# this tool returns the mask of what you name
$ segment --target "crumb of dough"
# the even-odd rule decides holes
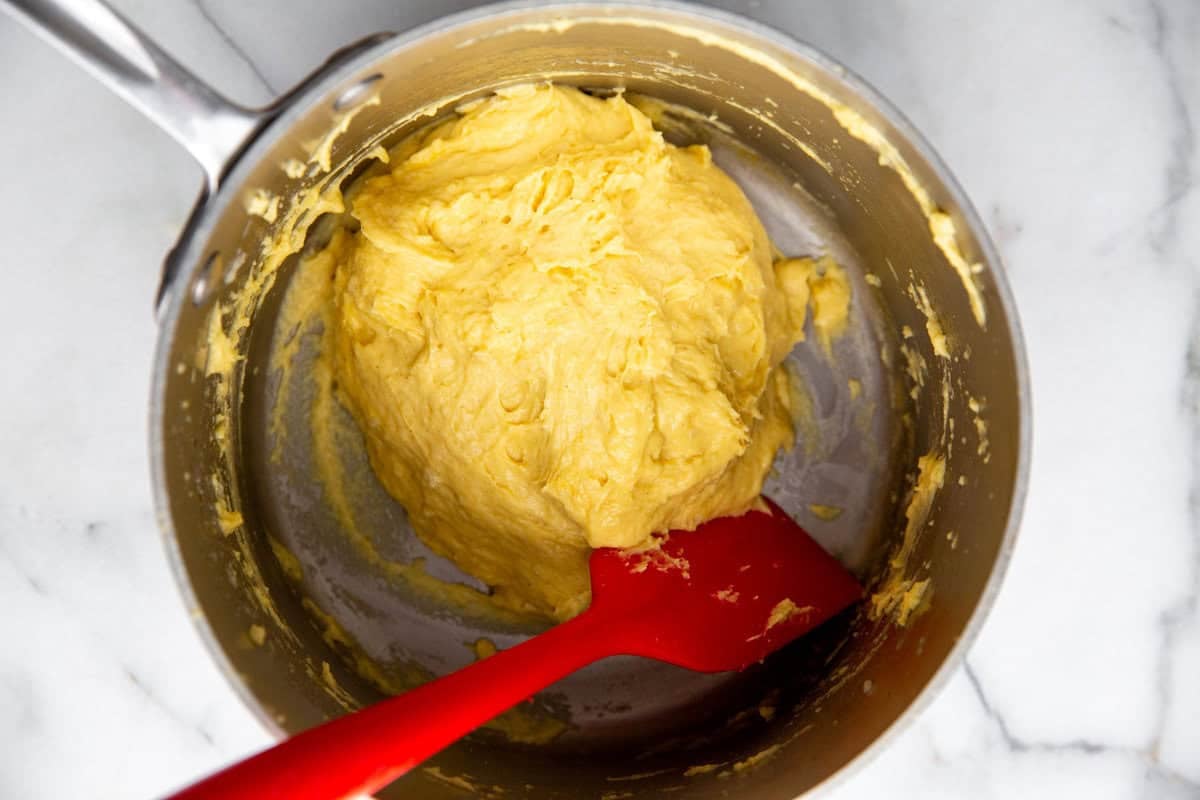
[[[783,623],[798,615],[806,614],[812,611],[812,606],[807,606],[801,607],[789,598],[785,598],[774,606],[768,618],[765,630],[769,630]]]
[[[832,521],[838,518],[843,513],[843,509],[840,507],[822,504],[810,504],[809,509],[812,514],[823,521]]]
[[[470,648],[474,654],[477,661],[481,661],[496,654],[498,650],[494,642],[487,638],[479,638],[470,644]]]
[[[223,505],[219,505],[217,509],[218,524],[223,534],[227,535],[231,534],[244,524],[244,519],[242,514],[238,511],[227,508]]]

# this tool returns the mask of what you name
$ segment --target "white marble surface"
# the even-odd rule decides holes
[[[1200,190],[1200,2],[1131,0],[934,3],[890,0],[742,2],[723,4],[779,26],[833,54],[891,97],[941,151],[972,197],[1004,253],[1027,335],[1034,379],[1035,433],[1033,480],[1021,541],[1002,595],[964,670],[890,749],[830,794],[835,798],[1200,798]],[[219,676],[188,621],[163,557],[152,513],[146,450],[147,388],[155,328],[150,305],[160,258],[181,225],[200,177],[187,155],[64,59],[0,14],[0,82],[4,285],[0,292],[0,721],[0,798],[152,797],[269,741]],[[123,0],[117,5],[200,74],[242,102],[262,102],[289,85],[335,47],[377,29],[397,29],[471,3],[387,0],[353,3]]]

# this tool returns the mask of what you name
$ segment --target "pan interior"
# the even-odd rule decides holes
[[[661,128],[679,141],[705,141],[751,197],[777,245],[791,256],[830,250],[855,281],[852,324],[829,363],[805,346],[792,357],[813,398],[799,448],[780,461],[766,490],[868,581],[869,602],[740,676],[700,676],[634,660],[610,660],[554,686],[501,731],[483,731],[448,748],[380,794],[385,798],[533,797],[747,797],[788,800],[822,783],[882,741],[940,683],[979,627],[1010,553],[1024,486],[1029,445],[1027,381],[1016,324],[996,254],[954,181],[899,115],[843,69],[802,45],[697,6],[572,3],[490,9],[394,37],[331,67],[295,93],[231,167],[218,193],[201,204],[174,253],[157,363],[152,438],[160,511],[186,599],[236,692],[277,733],[296,733],[411,684],[470,661],[480,636],[504,648],[538,626],[442,601],[482,596],[450,565],[430,557],[406,527],[403,512],[375,483],[356,430],[333,400],[329,426],[313,435],[311,406],[329,399],[312,390],[319,331],[284,312],[310,272],[273,256],[297,249],[306,230],[313,245],[335,220],[309,227],[310,201],[370,153],[455,107],[505,85],[540,79],[645,94],[699,111],[665,116]],[[348,477],[340,512],[318,477],[313,448],[326,452]],[[844,509],[834,522],[813,517],[810,503]],[[444,580],[434,594],[412,586],[428,573]],[[422,573],[404,566],[425,555]],[[275,367],[290,352],[291,370]]]
[[[314,429],[314,406],[330,399],[319,381],[323,326],[318,316],[297,320],[285,310],[306,262],[294,258],[284,269],[257,314],[244,376],[241,427],[247,513],[270,542],[271,560],[309,614],[311,626],[341,659],[330,663],[329,677],[352,707],[464,666],[479,656],[481,639],[505,649],[543,628],[544,622],[495,613],[486,600],[487,587],[429,550],[413,533],[403,509],[376,481],[354,422],[335,399],[328,417],[334,430]],[[894,327],[866,283],[864,264],[827,209],[803,189],[799,178],[734,137],[713,121],[666,106],[658,124],[675,144],[707,143],[717,162],[746,192],[777,247],[788,256],[831,254],[847,271],[853,287],[850,324],[829,358],[809,338],[789,356],[789,367],[809,392],[811,411],[800,418],[797,447],[779,456],[765,490],[830,551],[864,578],[879,561],[905,457],[905,433],[896,413],[897,379],[883,363]],[[851,621],[841,618],[743,674],[704,675],[639,658],[609,658],[564,679],[491,729],[473,735],[474,743],[565,768],[578,761],[592,771],[606,762],[644,772],[679,763],[681,750],[695,763],[728,758],[733,739],[748,753],[757,741],[769,741],[793,705],[805,703],[825,674],[829,654],[843,638]],[[346,482],[335,503],[317,452],[330,452]],[[319,244],[321,226],[315,226],[311,247]]]

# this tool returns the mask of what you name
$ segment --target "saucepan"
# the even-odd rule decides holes
[[[9,0],[7,7],[173,135],[203,167],[204,187],[179,240],[166,258],[157,303],[160,331],[152,385],[151,448],[157,509],[169,557],[200,633],[234,689],[274,735],[286,736],[457,667],[537,631],[538,622],[486,613],[487,588],[428,551],[410,534],[403,510],[374,482],[352,425],[320,384],[319,322],[290,295],[308,276],[304,266],[343,218],[342,190],[380,165],[388,146],[502,86],[548,81],[651,99],[663,135],[681,143],[703,142],[748,194],[778,247],[791,255],[830,254],[846,266],[853,286],[850,328],[829,351],[801,345],[789,363],[808,388],[795,448],[779,458],[765,490],[862,578],[870,594],[860,606],[743,674],[703,676],[638,659],[609,659],[565,680],[498,723],[448,749],[383,794],[398,797],[705,797],[793,798],[846,773],[914,716],[956,667],[993,601],[1013,546],[1028,472],[1030,431],[1028,378],[1016,315],[997,255],[973,209],[933,151],[889,103],[825,55],[761,25],[707,8],[676,3],[501,4],[455,15],[406,33],[378,35],[340,51],[300,85],[266,109],[241,109],[204,85],[108,7],[94,0]]]

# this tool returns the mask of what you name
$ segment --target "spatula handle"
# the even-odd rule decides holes
[[[523,643],[404,694],[308,730],[196,784],[173,796],[174,800],[334,800],[377,791],[461,737],[564,676],[610,653],[620,629],[598,612],[591,610]]]

